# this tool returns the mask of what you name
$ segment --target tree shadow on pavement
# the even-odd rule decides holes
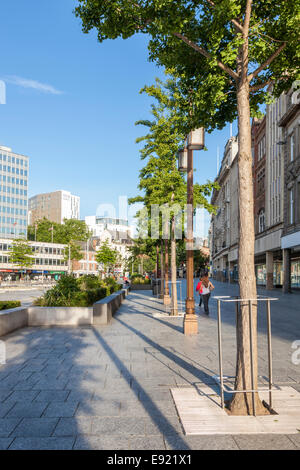
[[[178,432],[157,406],[149,394],[145,390],[134,375],[125,366],[125,371],[124,378],[130,387],[133,380],[135,384],[133,391],[138,399],[141,395],[143,398],[141,402],[144,408],[153,422],[164,435],[166,440],[172,443],[175,435],[176,435],[176,441],[179,448],[186,448],[187,447],[186,443],[178,433]],[[122,361],[96,329],[94,328],[94,334],[99,343],[102,347],[109,355],[119,370],[124,369],[124,365]],[[126,326],[126,324],[121,321],[120,323]]]

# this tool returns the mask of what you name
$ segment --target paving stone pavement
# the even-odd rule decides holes
[[[293,435],[185,436],[169,388],[205,383],[214,383],[212,376],[218,373],[216,301],[211,299],[209,316],[204,315],[198,307],[199,334],[195,336],[185,337],[182,332],[183,319],[156,315],[165,311],[161,301],[153,297],[149,291],[138,291],[130,294],[113,319],[110,325],[101,327],[57,328],[25,328],[0,339],[5,340],[7,351],[7,364],[0,366],[0,449],[116,449],[149,450],[230,449],[300,449],[300,435]],[[292,363],[292,342],[300,339],[300,294],[284,294],[274,291],[269,294],[278,296],[280,300],[272,305],[273,357],[275,381],[300,389],[300,366]],[[222,306],[224,354],[224,374],[233,376],[235,367],[235,341],[234,312],[228,303]],[[262,384],[267,373],[266,324],[264,312],[260,311],[258,324],[259,370]],[[215,282],[215,295],[236,295],[237,287]]]

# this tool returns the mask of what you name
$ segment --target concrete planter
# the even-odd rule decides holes
[[[38,307],[34,306],[28,308],[28,326],[70,326],[91,325],[93,322],[93,307]]]
[[[91,307],[45,307],[31,306],[27,308],[20,308],[8,310],[0,312],[0,336],[3,336],[17,329],[29,326],[43,326],[47,327],[52,326],[67,326],[98,325],[105,325],[110,322],[114,314],[120,306],[123,301],[128,294],[130,289],[126,288],[119,291],[103,299],[96,303]]]
[[[121,290],[97,302],[93,306],[93,324],[98,325],[104,325],[108,324],[111,320],[114,314],[120,306],[126,295],[125,290]]]
[[[132,284],[131,287],[132,291],[141,290],[152,290],[152,288],[151,284]]]
[[[12,309],[0,311],[0,337],[20,328],[24,327],[28,325],[28,315],[27,308],[15,308],[17,309]]]

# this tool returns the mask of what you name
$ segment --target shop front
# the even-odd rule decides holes
[[[300,258],[295,260],[291,260],[291,288],[300,288]],[[283,275],[284,277],[283,269],[283,265],[282,261],[274,261],[273,281],[274,287],[281,288],[283,285]],[[256,271],[257,285],[264,286],[266,285],[266,278],[267,274],[266,269],[266,264],[256,264]]]
[[[300,257],[299,259],[293,260],[291,262],[291,287],[294,288],[300,288]]]
[[[61,276],[65,274],[65,271],[57,271],[37,270],[33,270],[31,271],[30,272],[30,279],[33,280],[58,280],[62,277]]]

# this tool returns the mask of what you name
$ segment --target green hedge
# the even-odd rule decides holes
[[[4,310],[16,308],[21,306],[21,302],[19,301],[0,301],[0,310]]]
[[[97,276],[87,275],[77,279],[70,275],[64,275],[57,283],[54,287],[46,292],[43,297],[41,297],[33,303],[38,306],[49,307],[59,306],[70,307],[87,307],[91,306],[96,302],[106,297],[119,290],[120,287],[113,278],[108,278],[101,281]]]

